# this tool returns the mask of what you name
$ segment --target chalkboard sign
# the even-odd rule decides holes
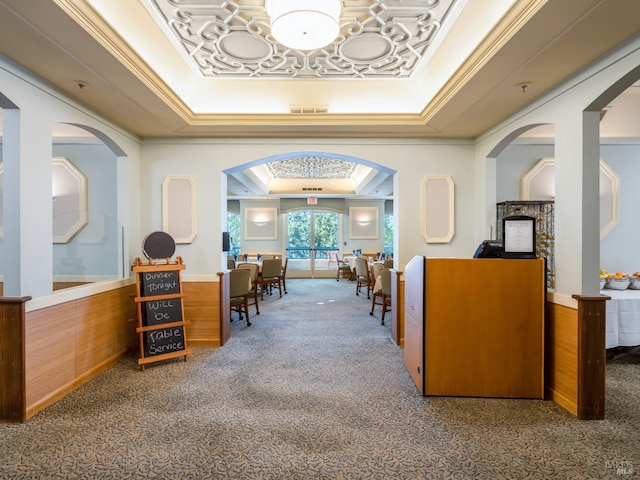
[[[136,272],[138,326],[137,331],[139,335],[140,351],[140,358],[138,362],[143,370],[146,363],[184,355],[186,360],[186,356],[192,352],[187,346],[185,331],[186,322],[183,317],[182,288],[180,276],[180,270],[185,268],[179,256],[176,263],[170,263],[155,265],[151,263],[144,265],[137,259],[132,269]]]
[[[160,271],[148,271],[142,272],[142,283],[143,289],[142,294],[146,297],[151,296],[166,295],[180,292],[180,287],[179,270],[162,270]]]
[[[145,356],[147,357],[175,352],[184,352],[186,345],[183,325],[175,327],[166,328],[145,332],[144,346]]]
[[[164,299],[149,301],[145,301],[144,306],[143,325],[146,326],[177,322],[182,321],[182,300],[179,298],[167,298],[169,299]]]
[[[142,249],[144,255],[149,259],[167,259],[172,257],[175,251],[175,240],[167,232],[157,231],[151,233],[144,238]]]

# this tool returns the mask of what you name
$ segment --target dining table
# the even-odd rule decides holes
[[[250,257],[246,260],[241,257],[238,257],[236,261],[235,259],[235,264],[236,268],[241,264],[245,263],[249,263],[258,265],[258,270],[261,271],[262,267],[262,259],[257,261],[256,257]]]
[[[349,263],[350,268],[353,273],[353,278],[357,278],[355,270],[355,262],[357,258],[362,258],[364,257],[352,256],[344,256],[342,260]],[[371,271],[372,264],[377,263],[384,264],[384,261],[374,261],[372,257],[365,257],[368,261],[368,267]],[[379,284],[378,280],[380,276],[376,280],[376,286],[374,286],[374,291],[381,290],[381,281]]]
[[[623,290],[604,289],[600,293],[610,296],[612,299],[606,302],[606,327],[605,348],[624,347],[630,347],[640,345],[640,290],[635,290],[631,289]]]

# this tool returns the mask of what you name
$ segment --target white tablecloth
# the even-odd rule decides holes
[[[354,271],[355,267],[355,260],[360,257],[352,256],[345,256],[344,255],[343,260],[348,262],[352,271]]]
[[[606,348],[613,348],[619,346],[635,346],[640,345],[640,290],[620,290],[605,289],[600,292],[612,298],[606,302],[606,337],[605,344]]]

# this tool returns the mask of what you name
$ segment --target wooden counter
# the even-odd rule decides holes
[[[523,398],[544,398],[544,351],[545,267],[543,259],[433,259],[417,256],[407,266],[405,273],[405,363],[419,390],[424,395]]]

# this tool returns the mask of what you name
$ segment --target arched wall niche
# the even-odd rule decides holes
[[[53,165],[55,169],[56,158],[64,157],[68,162],[73,164],[86,179],[85,206],[75,211],[66,211],[58,216],[56,208],[59,199],[56,194],[54,182],[52,196],[54,217],[53,222],[54,230],[52,259],[53,289],[58,290],[79,285],[123,278],[127,273],[124,248],[126,242],[124,236],[125,229],[119,217],[119,202],[126,201],[126,194],[121,194],[121,182],[118,170],[121,157],[126,159],[126,153],[116,142],[103,132],[93,127],[74,122],[60,122],[52,124],[52,149],[54,156]],[[61,241],[55,233],[56,223],[70,223],[75,217],[84,219],[86,223],[74,233]]]

